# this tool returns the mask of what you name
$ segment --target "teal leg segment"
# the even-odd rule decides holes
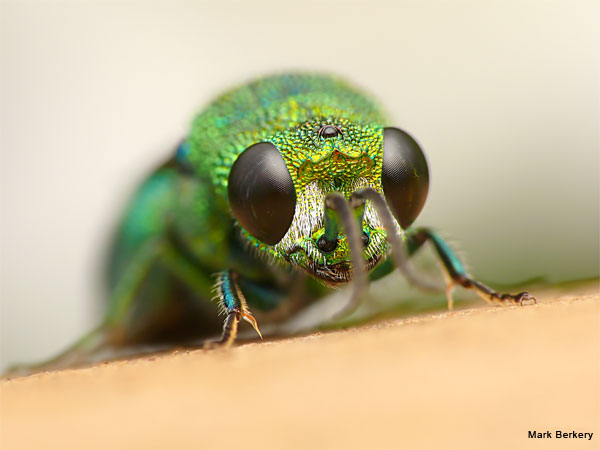
[[[407,247],[409,256],[413,254],[426,242],[430,241],[433,245],[444,267],[446,273],[449,280],[446,289],[446,294],[448,301],[448,306],[451,310],[453,305],[451,293],[454,286],[459,285],[467,289],[472,289],[481,297],[488,302],[514,302],[522,305],[524,301],[531,301],[536,302],[536,298],[527,292],[522,292],[516,295],[511,294],[499,293],[482,283],[472,278],[466,271],[464,267],[456,255],[444,240],[436,233],[430,229],[426,228],[419,228],[407,231]]]
[[[238,278],[238,273],[232,270],[228,270],[220,273],[216,286],[217,298],[223,311],[226,315],[221,338],[215,342],[208,343],[206,347],[229,347],[235,340],[240,319],[243,319],[252,325],[262,339],[257,322],[249,309],[244,295],[239,287]]]
[[[411,256],[419,250],[423,244],[429,240],[434,246],[438,255],[441,259],[444,266],[451,278],[466,276],[466,272],[461,262],[453,251],[443,239],[435,232],[427,228],[418,228],[418,229],[407,231],[407,250],[409,255]]]

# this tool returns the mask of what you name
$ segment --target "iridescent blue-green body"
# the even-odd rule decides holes
[[[227,193],[229,174],[237,157],[252,144],[268,140],[278,146],[280,152],[299,173],[292,174],[298,194],[317,179],[319,183],[338,183],[339,192],[348,191],[359,180],[367,179],[381,191],[382,130],[386,120],[378,106],[353,87],[334,77],[313,75],[282,75],[259,80],[224,94],[196,117],[190,135],[178,148],[173,158],[159,168],[138,190],[119,230],[108,265],[109,303],[107,322],[117,337],[128,341],[133,337],[160,334],[162,329],[178,328],[186,333],[214,333],[214,321],[216,303],[206,303],[214,294],[215,274],[225,274],[219,282],[230,289],[229,273],[235,273],[251,309],[258,311],[276,310],[282,301],[289,300],[288,287],[273,282],[273,262],[286,263],[285,250],[303,239],[289,239],[274,246],[267,245],[241,229],[232,215]],[[329,122],[344,132],[344,141],[319,140],[317,135],[320,127]],[[336,264],[348,258],[349,247],[343,242],[326,257]],[[385,245],[385,232],[379,229],[372,232],[372,248],[379,246],[380,255]],[[227,289],[223,289],[223,310],[234,306],[235,302]],[[323,221],[319,205],[306,220],[318,223]],[[298,252],[291,256],[299,267],[305,254]],[[324,290],[312,285],[309,290],[318,295]],[[297,276],[283,272],[290,284]],[[174,306],[178,305],[179,317],[175,318]],[[183,326],[182,315],[188,323]]]
[[[383,276],[399,267],[415,284],[427,284],[411,270],[407,260],[426,241],[432,242],[448,275],[448,301],[453,284],[473,289],[486,299],[520,301],[532,298],[526,293],[515,295],[497,293],[468,276],[458,259],[436,233],[426,228],[409,228],[422,208],[427,196],[429,174],[426,159],[419,145],[410,135],[394,127],[377,104],[356,88],[336,77],[308,74],[289,74],[263,78],[221,95],[195,118],[190,134],[174,151],[173,157],[157,168],[136,191],[115,236],[107,266],[108,311],[100,327],[77,344],[76,349],[89,349],[96,345],[117,346],[142,341],[174,339],[215,335],[222,323],[218,310],[225,315],[221,338],[212,345],[229,345],[234,341],[240,319],[249,322],[259,334],[258,322],[283,318],[326,293],[329,287],[352,281],[356,284],[351,303],[355,304],[367,279]]]

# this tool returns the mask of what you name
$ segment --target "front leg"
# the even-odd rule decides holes
[[[524,301],[530,301],[537,302],[535,298],[527,292],[522,292],[518,294],[509,294],[499,293],[482,283],[470,277],[467,273],[462,264],[456,255],[448,245],[438,234],[427,228],[416,228],[418,229],[406,231],[408,254],[413,255],[427,240],[432,242],[442,262],[446,272],[448,280],[446,288],[446,295],[449,309],[453,308],[452,291],[456,284],[468,289],[472,289],[481,297],[489,303],[496,301],[503,302],[509,301],[522,305]]]
[[[239,274],[232,270],[228,270],[219,274],[219,277],[215,289],[217,294],[216,298],[223,312],[226,316],[224,323],[222,335],[218,341],[210,342],[205,345],[208,347],[220,347],[227,348],[232,345],[237,335],[238,326],[240,319],[243,319],[252,325],[255,330],[262,339],[262,335],[258,327],[256,320],[249,309],[245,298],[239,286],[238,280]]]

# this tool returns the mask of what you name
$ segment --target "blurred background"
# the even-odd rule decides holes
[[[194,114],[224,89],[268,73],[293,70],[315,70],[340,74],[369,92],[385,106],[399,127],[407,129],[422,143],[428,155],[432,179],[429,200],[417,223],[437,227],[461,249],[474,275],[490,283],[509,284],[540,276],[553,283],[599,276],[599,240],[599,3],[592,1],[427,1],[363,2],[305,1],[299,2],[116,2],[2,1],[1,6],[1,281],[1,366],[52,356],[99,321],[98,274],[111,231],[120,215],[129,193],[153,167],[167,157],[188,129]]]

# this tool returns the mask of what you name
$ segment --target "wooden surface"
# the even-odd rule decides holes
[[[597,283],[565,294],[551,292],[540,295],[538,305],[480,308],[389,321],[359,328],[277,341],[247,344],[225,351],[183,351],[1,381],[2,448],[490,448],[600,448],[600,313],[598,289]],[[528,439],[528,430],[594,432],[593,439]]]

